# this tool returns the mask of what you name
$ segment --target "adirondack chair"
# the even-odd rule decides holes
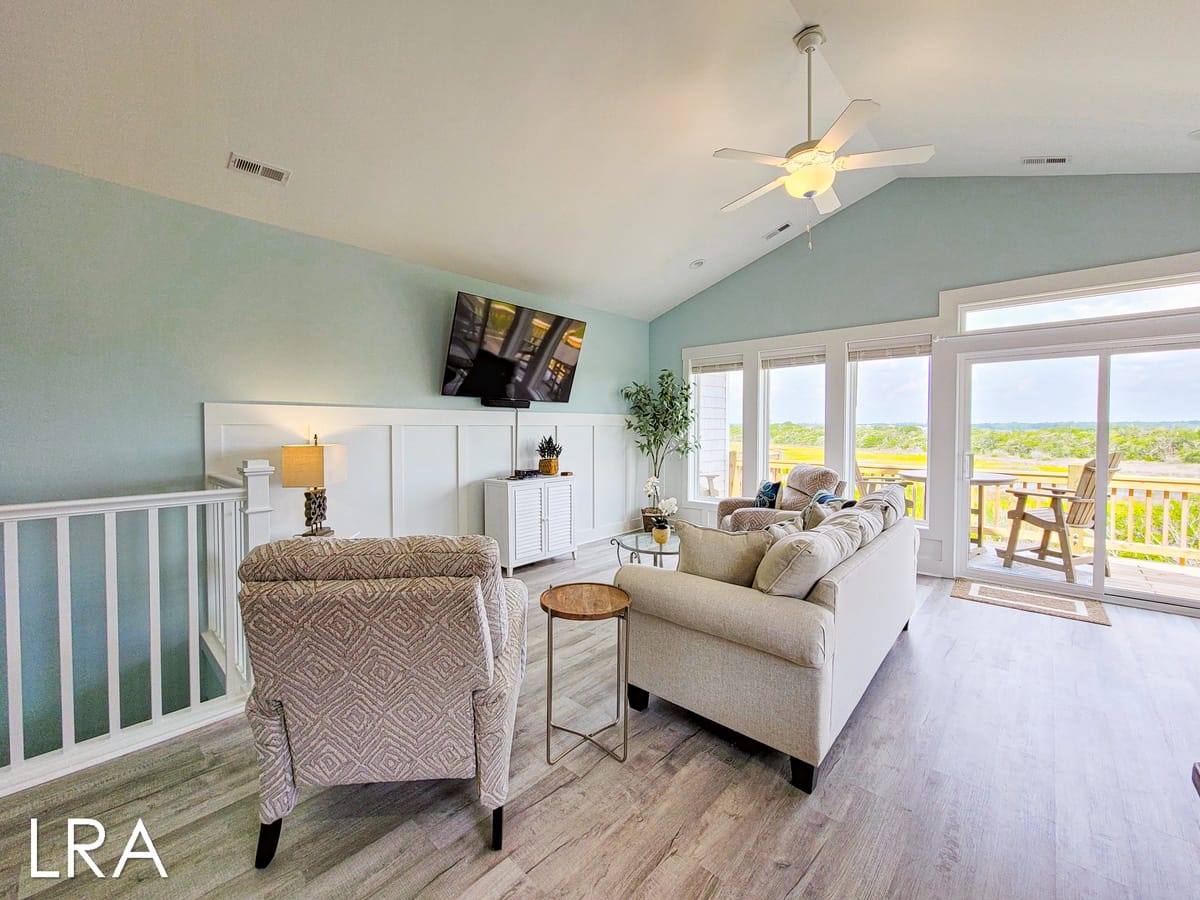
[[[856,458],[855,461],[855,485],[860,498],[891,484],[900,485],[904,491],[906,511],[909,516],[914,515],[914,498],[909,495],[908,488],[913,484],[912,480],[895,475],[864,475]]]
[[[1017,498],[1016,506],[1006,514],[1011,521],[1010,533],[1006,547],[995,550],[1003,559],[1004,568],[1011,568],[1015,560],[1063,572],[1069,583],[1076,583],[1076,565],[1094,562],[1092,553],[1077,552],[1073,536],[1095,529],[1096,459],[1086,462],[1076,486],[1035,490],[1009,488],[1008,492]],[[1018,546],[1020,531],[1023,523],[1043,530],[1039,543],[1023,547]],[[1108,473],[1116,472],[1123,456],[1116,451],[1108,456]],[[1050,502],[1045,506],[1030,508],[1028,502],[1030,498],[1046,499]],[[1058,549],[1050,549],[1051,535],[1057,538]],[[1109,574],[1107,558],[1104,573]]]

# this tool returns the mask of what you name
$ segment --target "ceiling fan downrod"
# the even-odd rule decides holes
[[[825,42],[825,35],[819,26],[810,26],[795,34],[793,40],[798,51],[805,55],[807,60],[807,140],[810,144],[813,140],[812,120],[813,68],[813,56],[817,48]]]

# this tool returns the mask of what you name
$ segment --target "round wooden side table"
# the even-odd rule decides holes
[[[630,598],[626,592],[614,586],[600,583],[570,583],[547,589],[540,597],[541,608],[547,612],[546,754],[547,763],[553,765],[584,743],[590,743],[621,763],[628,756],[628,613]],[[553,624],[555,618],[583,621],[617,619],[617,651],[616,655],[617,691],[616,716],[612,722],[586,733],[553,722]],[[617,726],[622,726],[622,742],[619,754],[596,740],[598,735]],[[575,735],[579,739],[554,757],[551,752],[551,740],[555,729]]]

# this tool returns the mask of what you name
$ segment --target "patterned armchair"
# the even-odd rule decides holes
[[[491,537],[418,536],[394,539],[292,539],[255,547],[238,570],[244,586],[239,595],[247,644],[255,680],[246,709],[254,736],[260,771],[260,835],[255,867],[265,868],[274,856],[284,816],[294,808],[301,787],[448,778],[475,778],[481,805],[492,810],[492,848],[500,849],[516,708],[526,660],[526,586],[501,577],[498,546]]]
[[[818,490],[840,495],[845,488],[845,484],[836,471],[826,467],[801,464],[793,467],[780,491],[779,508],[754,507],[755,497],[726,498],[718,502],[717,514],[718,528],[727,531],[744,531],[757,530],[780,521],[792,518],[807,507]]]

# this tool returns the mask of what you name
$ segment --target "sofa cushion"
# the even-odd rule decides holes
[[[906,500],[903,486],[896,484],[892,484],[870,493],[863,497],[858,503],[856,508],[879,509],[883,516],[883,525],[884,529],[890,528],[906,515]]]
[[[884,529],[884,516],[883,509],[879,507],[864,508],[856,506],[840,510],[827,516],[821,524],[825,526],[839,525],[846,522],[859,533],[859,548],[863,547],[880,535]]]
[[[656,617],[694,631],[701,632],[775,656],[806,668],[822,668],[832,650],[833,616],[827,608],[789,597],[767,595],[749,588],[723,584],[697,576],[649,566],[629,565],[618,570],[613,583],[630,594],[632,613]]]
[[[767,525],[764,530],[768,532],[775,541],[801,532],[805,529],[801,516],[795,516],[794,517]]]
[[[854,521],[843,520],[831,525],[822,524],[815,529],[796,534],[775,542],[765,554],[753,580],[753,588],[768,594],[805,598],[821,578],[857,550],[861,544],[862,528]]]
[[[773,539],[767,532],[760,530],[744,532],[730,532],[705,528],[680,520],[676,526],[680,541],[678,571],[732,584],[748,587],[753,583],[757,569]]]

